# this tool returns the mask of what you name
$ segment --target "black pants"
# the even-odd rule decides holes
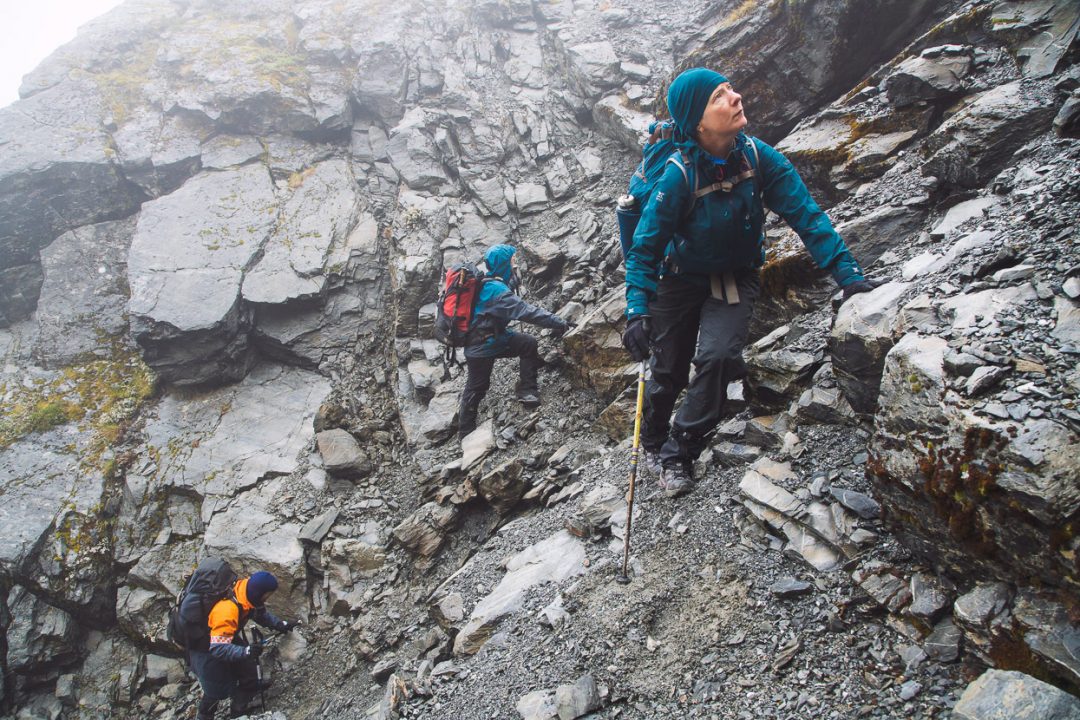
[[[541,361],[537,350],[538,342],[536,338],[526,333],[515,333],[509,337],[506,349],[497,355],[486,357],[470,357],[466,354],[467,378],[461,399],[459,425],[459,435],[463,437],[475,429],[479,406],[488,391],[495,360],[499,358],[519,357],[519,379],[517,385],[517,393],[537,392],[537,376]]]
[[[734,274],[740,300],[736,305],[712,296],[708,278],[668,275],[659,282],[656,299],[649,306],[653,331],[652,377],[647,384],[643,419],[642,446],[659,454],[663,464],[690,464],[699,456],[720,419],[728,383],[745,375],[742,352],[748,337],[750,317],[760,289],[757,269]],[[672,422],[670,417],[676,401],[683,388],[687,392]],[[690,380],[691,362],[697,372]]]
[[[258,691],[258,668],[256,660],[246,659],[233,663],[227,663],[211,656],[207,653],[193,653],[191,665],[202,685],[203,695],[198,707],[197,720],[207,720],[214,717],[219,702],[226,698],[230,699],[230,717],[238,717],[245,714],[249,704]]]

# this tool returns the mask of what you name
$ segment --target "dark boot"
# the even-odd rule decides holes
[[[195,720],[214,720],[216,708],[218,704],[218,700],[212,700],[204,696],[200,702]]]
[[[464,438],[476,429],[477,425],[478,409],[478,405],[474,406],[468,406],[462,405],[459,416],[459,430],[458,435],[460,440]]]

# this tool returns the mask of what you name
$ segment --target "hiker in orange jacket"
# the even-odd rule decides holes
[[[263,650],[261,646],[248,644],[243,635],[244,626],[250,618],[264,627],[284,632],[290,632],[297,624],[278,619],[265,606],[266,601],[278,587],[278,581],[274,575],[266,571],[258,571],[249,577],[237,581],[230,596],[218,601],[211,610],[208,621],[210,632],[210,644],[207,652],[191,651],[191,666],[199,680],[204,694],[198,708],[197,720],[212,720],[220,700],[231,698],[230,717],[236,718],[246,714],[247,705],[259,690],[256,670],[257,660]]]

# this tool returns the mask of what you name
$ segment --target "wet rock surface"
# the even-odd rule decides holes
[[[270,718],[526,718],[991,717],[1012,702],[1071,718],[1080,681],[1077,645],[1078,398],[1080,154],[1074,134],[1076,4],[1061,2],[880,3],[869,17],[859,2],[792,4],[484,2],[417,9],[407,4],[295,1],[220,3],[128,0],[27,76],[21,101],[0,113],[0,435],[0,710],[16,717],[191,717],[200,693],[162,633],[167,609],[200,556],[222,553],[242,572],[269,568],[282,582],[272,609],[305,623],[268,653]],[[694,493],[669,501],[640,466],[632,516],[625,501],[636,370],[621,348],[622,264],[610,205],[637,160],[636,143],[677,68],[715,64],[743,91],[754,134],[781,144],[880,288],[841,303],[775,217],[745,381],[730,384],[724,422],[695,467]],[[465,377],[430,336],[442,270],[497,241],[520,246],[527,297],[578,325],[561,340],[540,331],[542,406],[524,409],[514,400],[515,362],[497,362],[478,431],[458,443],[456,409]],[[629,528],[628,584],[619,584]]]

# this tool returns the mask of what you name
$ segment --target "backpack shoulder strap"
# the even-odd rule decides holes
[[[692,210],[698,196],[697,181],[697,175],[694,171],[692,162],[681,150],[677,150],[668,157],[666,163],[674,164],[681,171],[689,193],[689,202],[683,214],[684,219],[689,216]],[[693,174],[693,180],[690,179]]]
[[[762,179],[760,171],[760,156],[756,138],[752,136],[748,136],[749,143],[753,156],[752,166],[754,187],[762,206],[764,217],[768,216],[769,210],[765,203],[762,185]]]

